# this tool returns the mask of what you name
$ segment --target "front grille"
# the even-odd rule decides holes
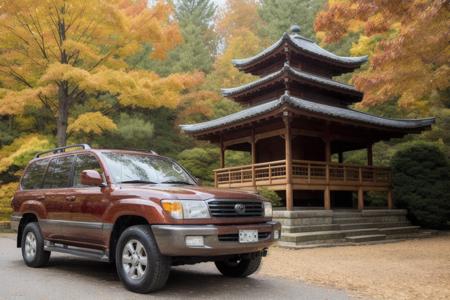
[[[227,234],[219,235],[218,237],[219,241],[224,242],[237,242],[239,239],[239,234],[237,233],[233,233],[235,234]],[[258,232],[258,239],[259,241],[267,239],[270,235],[272,233],[268,232]]]
[[[253,202],[230,200],[214,200],[208,202],[209,209],[212,217],[259,217],[263,216],[264,210],[262,202],[252,201]],[[234,209],[237,204],[243,205],[245,209],[241,210]]]

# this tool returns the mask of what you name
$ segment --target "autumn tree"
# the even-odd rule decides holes
[[[450,73],[449,63],[450,57],[449,39],[450,15],[448,0],[410,0],[406,1],[364,0],[350,0],[336,1],[329,1],[327,8],[317,16],[315,25],[319,35],[325,43],[331,43],[339,40],[353,33],[359,33],[359,40],[352,46],[352,55],[370,54],[369,65],[367,69],[354,75],[353,82],[361,90],[366,93],[362,105],[369,106],[385,102],[394,98],[398,100],[398,104],[403,107],[414,107],[423,113],[427,113],[429,99],[437,94],[444,98],[448,93]]]
[[[202,76],[186,74],[172,74],[167,77],[161,77],[150,70],[128,69],[128,59],[146,47],[150,48],[149,55],[154,59],[163,59],[168,51],[182,41],[177,24],[173,22],[171,5],[164,1],[158,1],[149,7],[146,0],[115,0],[78,1],[60,0],[20,0],[14,1],[0,0],[0,81],[4,89],[0,89],[0,115],[23,117],[36,109],[55,118],[57,145],[66,145],[67,134],[80,132],[95,133],[117,130],[117,126],[107,114],[119,107],[132,107],[153,108],[163,106],[173,108],[179,103],[181,92],[191,85],[201,80]],[[92,111],[85,111],[78,115],[73,115],[73,110],[77,105],[92,108]]]
[[[237,58],[243,58],[253,55],[261,50],[263,44],[258,34],[258,28],[263,23],[258,14],[258,2],[254,0],[229,0],[226,7],[220,13],[215,27],[224,46],[224,50],[218,55],[214,64],[214,68],[207,78],[208,87],[218,91],[222,87],[230,87],[251,81],[254,77],[239,71],[232,64],[232,59]]]

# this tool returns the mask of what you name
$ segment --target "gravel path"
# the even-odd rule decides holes
[[[386,244],[293,250],[278,248],[270,249],[260,274],[275,276],[303,281],[330,287],[336,287],[344,289],[356,296],[367,297],[377,299],[450,299],[450,235]]]

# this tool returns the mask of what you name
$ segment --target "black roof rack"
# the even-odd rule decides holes
[[[91,147],[87,144],[74,144],[76,145],[72,145],[61,147],[55,148],[51,150],[40,152],[35,155],[35,158],[39,158],[40,157],[44,154],[50,153],[54,154],[66,152],[66,149],[74,148],[91,149]]]

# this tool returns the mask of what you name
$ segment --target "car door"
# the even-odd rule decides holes
[[[47,214],[47,218],[44,220],[40,220],[45,228],[52,232],[51,239],[63,241],[66,239],[64,232],[65,227],[69,225],[70,219],[70,208],[73,190],[71,189],[72,183],[72,175],[74,155],[56,157],[50,160],[43,182],[41,191]]]
[[[88,153],[76,155],[74,163],[73,188],[74,192],[74,198],[71,202],[71,208],[70,212],[71,226],[65,228],[65,236],[77,244],[88,246],[102,246],[104,242],[103,231],[104,226],[102,218],[104,213],[109,205],[109,201],[107,195],[107,189],[94,186],[88,186],[81,184],[80,179],[81,172],[84,170],[97,170],[101,175],[103,172],[100,163],[94,154]]]

